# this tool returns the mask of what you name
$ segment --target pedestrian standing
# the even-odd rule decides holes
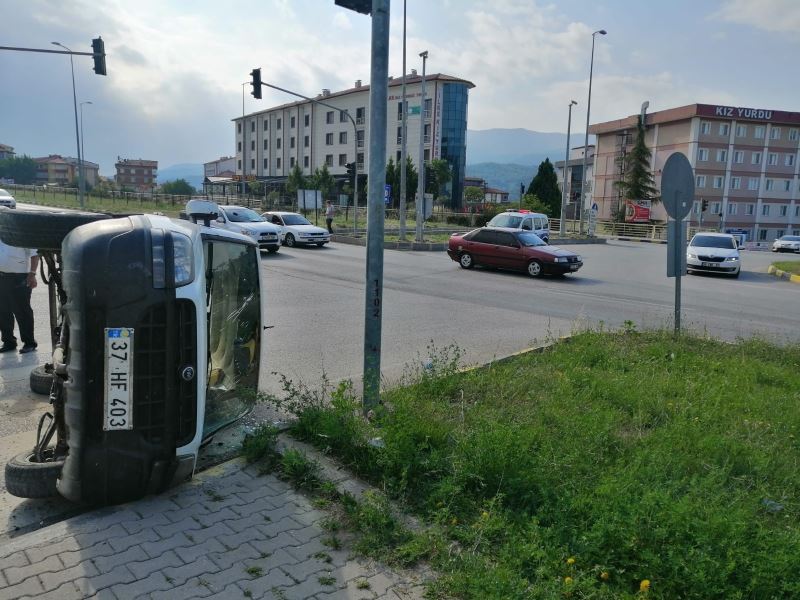
[[[327,226],[329,233],[333,234],[332,224],[334,217],[335,213],[335,209],[331,201],[329,199],[326,204],[326,209],[325,214]]]
[[[23,354],[36,350],[37,343],[34,337],[34,317],[30,302],[32,289],[37,286],[36,274],[39,258],[35,250],[26,249],[9,246],[0,240],[0,338],[2,342],[0,352],[13,351],[17,346],[17,340],[14,334],[14,322],[16,318],[21,340],[23,345],[19,352]]]

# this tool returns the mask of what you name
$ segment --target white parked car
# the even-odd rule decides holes
[[[0,206],[4,206],[10,208],[16,208],[16,202],[14,198],[10,193],[3,189],[0,189]]]
[[[284,245],[291,247],[298,245],[308,245],[315,244],[320,247],[330,242],[330,233],[324,228],[316,226],[309,222],[305,217],[298,213],[277,211],[273,211],[263,213],[263,217],[281,228],[281,240]]]
[[[726,274],[736,278],[740,273],[741,262],[737,243],[735,237],[729,234],[706,232],[699,232],[693,237],[687,248],[687,273],[700,272],[706,272]]]
[[[772,252],[785,252],[783,251],[800,253],[800,236],[790,235],[784,235],[774,241],[771,248]]]
[[[222,228],[249,236],[258,243],[260,250],[266,250],[270,253],[276,253],[280,246],[280,229],[253,210],[246,207],[233,205],[218,205],[219,211],[216,222],[212,222],[212,226]]]

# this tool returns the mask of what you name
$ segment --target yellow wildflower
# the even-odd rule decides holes
[[[640,592],[644,593],[648,592],[651,584],[650,580],[646,579],[645,579],[640,582],[640,587],[639,585]]]
[[[481,517],[483,520],[487,520],[489,518],[489,514],[487,511],[483,511]]]
[[[571,585],[573,582],[573,578],[569,576],[568,576],[564,578],[564,581],[565,585]]]
[[[569,557],[566,562],[567,562],[568,565],[572,565],[575,564],[576,561],[574,557]]]
[[[458,522],[458,519],[455,517],[453,517],[451,521],[451,525],[456,526]]]
[[[600,578],[604,581],[608,581],[610,577],[609,573],[607,571],[603,571],[602,573],[601,571]]]

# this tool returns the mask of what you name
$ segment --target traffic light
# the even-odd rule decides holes
[[[354,178],[355,176],[356,163],[355,162],[351,162],[346,164],[346,171],[349,178]]]
[[[251,73],[252,80],[251,83],[253,89],[251,93],[255,99],[262,99],[262,92],[261,69],[256,67]]]
[[[94,64],[93,71],[99,75],[107,75],[106,68],[106,64],[104,47],[104,43],[101,37],[92,39],[92,48]]]
[[[704,199],[702,199],[701,204],[701,208],[702,212],[706,212],[708,208],[708,200]]]

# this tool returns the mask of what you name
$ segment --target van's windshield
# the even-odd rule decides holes
[[[494,216],[489,222],[487,226],[496,227],[519,228],[522,221],[522,217],[517,215],[503,214]]]

